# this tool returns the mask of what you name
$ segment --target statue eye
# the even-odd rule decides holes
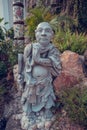
[[[42,32],[43,30],[42,29],[38,29],[37,32]]]
[[[50,32],[52,30],[48,29],[45,29],[45,32]]]

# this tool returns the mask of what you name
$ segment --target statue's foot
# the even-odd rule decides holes
[[[28,129],[29,124],[29,120],[27,116],[26,117],[26,113],[24,113],[22,114],[21,123],[21,128],[24,129]]]
[[[33,112],[32,112],[28,115],[29,121],[29,123],[32,127],[35,123],[36,125],[36,120],[37,118],[35,113]]]

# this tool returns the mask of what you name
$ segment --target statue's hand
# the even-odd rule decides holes
[[[18,80],[17,80],[19,85],[23,86],[24,80],[24,76],[21,74],[18,75]]]
[[[29,84],[30,87],[34,87],[36,85],[37,81],[34,77]]]
[[[33,55],[32,55],[34,62],[38,62],[38,61],[40,57],[40,48],[37,46],[36,45],[33,49]]]

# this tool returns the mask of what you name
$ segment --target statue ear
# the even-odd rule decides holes
[[[55,30],[53,29],[52,28],[53,34],[55,34]]]
[[[54,31],[52,29],[52,34],[51,32],[52,36],[51,39],[53,39],[54,35]]]
[[[35,32],[36,34],[36,29]]]
[[[36,38],[36,34],[37,30],[35,30],[35,36]]]

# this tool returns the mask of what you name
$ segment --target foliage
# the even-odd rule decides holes
[[[53,41],[58,49],[62,52],[66,50],[70,50],[80,54],[83,54],[85,50],[87,47],[87,38],[85,34],[86,33],[80,33],[80,35],[77,31],[73,30],[77,28],[77,20],[76,22],[74,18],[74,21],[70,16],[60,15],[62,16],[57,16],[50,21],[50,23],[55,32],[54,40]]]
[[[13,27],[11,28],[10,29],[6,31],[6,37],[12,39],[14,39],[14,32]]]
[[[57,48],[58,46],[58,49],[62,52],[66,50],[70,50],[77,53],[82,54],[83,54],[87,47],[87,35],[84,33],[78,33],[78,32],[74,30],[74,26],[76,29],[77,25],[77,20],[76,22],[74,18],[74,20],[70,17],[69,16],[61,15],[62,16],[57,16],[50,21],[50,23],[55,32],[55,33],[53,41],[56,46]]]
[[[3,26],[0,25],[0,41],[1,41],[5,40],[7,29]],[[4,18],[0,18],[0,24],[3,22]],[[8,24],[8,22],[5,22],[4,25]]]
[[[1,79],[6,76],[7,72],[9,67],[11,67],[15,64],[17,63],[17,52],[15,51],[13,51],[13,47],[12,43],[13,45],[12,40],[5,40],[7,41],[0,42],[0,79]]]
[[[4,39],[5,36],[3,31],[0,25],[0,41],[4,40]]]
[[[14,28],[12,28],[8,30],[5,30],[7,29],[3,26],[0,26],[0,79],[2,79],[5,75],[6,77],[6,74],[8,70],[9,67],[12,67],[16,62],[17,64],[17,52],[15,52],[17,51],[13,52],[13,40],[12,42],[14,34],[13,29]],[[4,19],[2,18],[0,18],[0,23],[2,23]],[[5,23],[4,24],[4,25],[8,23],[7,22]]]
[[[79,3],[78,10],[78,22],[79,32],[86,32],[87,34],[87,0],[79,0],[78,5]]]
[[[56,31],[61,31],[61,30],[66,32],[69,28],[71,31],[75,31],[75,30],[77,27],[77,20],[72,18],[73,17],[71,17],[67,15],[58,15],[54,17],[50,22],[50,23],[53,27],[56,33]]]
[[[7,39],[7,40],[0,43],[0,54],[3,54],[3,57],[0,59],[5,62],[7,61],[10,66],[13,66],[14,64],[17,63],[17,52],[16,51],[13,51],[13,41],[12,40],[9,40]],[[4,59],[4,56],[5,56],[5,59]],[[5,61],[4,61],[5,60]]]
[[[4,95],[6,91],[6,81],[7,80],[3,79],[1,80],[0,81],[0,97]]]
[[[68,115],[72,120],[81,125],[85,127],[87,127],[87,86],[75,86],[72,88],[68,88],[61,91],[59,95],[58,93],[58,95],[60,99],[60,103],[61,101],[64,105],[64,108],[66,111]]]
[[[0,61],[0,79],[1,81],[2,77],[5,77],[7,72],[7,67],[5,63],[3,62],[5,61]]]
[[[78,34],[77,32],[72,33],[69,29],[66,31],[66,32],[61,30],[57,31],[55,35],[54,40],[53,40],[56,46],[57,47],[58,47],[61,52],[65,51],[66,50],[70,50],[77,53],[82,54],[83,54],[87,47],[87,36],[83,33]]]

